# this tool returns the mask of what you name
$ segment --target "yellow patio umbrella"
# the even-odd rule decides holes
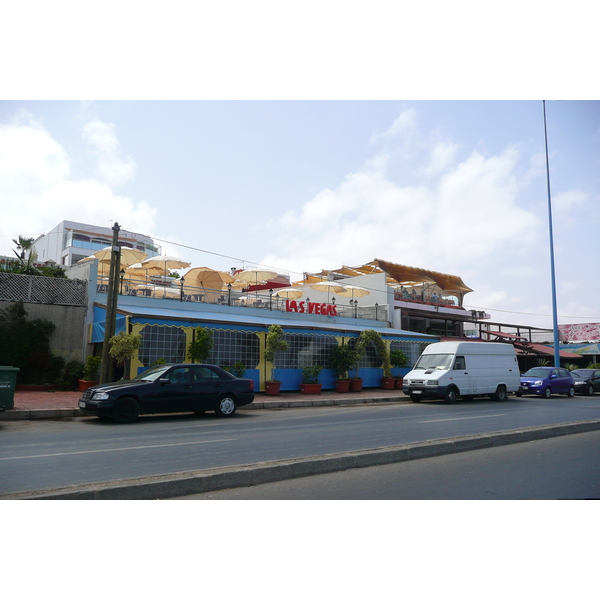
[[[152,295],[157,298],[175,298],[179,299],[181,296],[181,291],[171,287],[156,286]]]
[[[121,268],[125,268],[131,265],[144,260],[148,256],[146,252],[131,248],[121,246],[121,257],[120,262]],[[112,251],[112,247],[107,247],[92,255],[102,263],[110,263]]]
[[[276,288],[273,290],[274,296],[279,296],[280,298],[297,299],[301,297],[304,292],[298,289],[289,287],[290,288]]]
[[[237,282],[245,282],[249,285],[254,285],[258,286],[259,283],[268,281],[275,278],[278,274],[276,272],[260,268],[250,268],[242,271],[233,276]],[[258,299],[258,291],[256,291],[256,296]]]
[[[163,269],[152,265],[144,267],[140,262],[133,264],[125,269],[125,279],[134,280],[138,280],[147,281],[151,275],[159,275],[163,274]]]
[[[225,272],[212,269],[208,267],[194,267],[184,274],[185,284],[185,290],[187,294],[197,294],[201,291],[205,295],[208,302],[215,302],[222,294],[222,290],[226,285],[235,281],[232,276]]]
[[[243,281],[252,284],[257,285],[261,282],[268,281],[277,277],[277,273],[266,269],[258,268],[250,268],[252,269],[247,269],[240,272],[235,275],[234,278],[237,281]]]

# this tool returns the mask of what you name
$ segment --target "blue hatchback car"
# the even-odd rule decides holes
[[[535,367],[522,374],[520,380],[520,389],[516,394],[517,396],[528,395],[533,395],[542,396],[549,399],[552,394],[564,394],[572,398],[575,394],[575,389],[573,377],[567,369],[552,367]]]

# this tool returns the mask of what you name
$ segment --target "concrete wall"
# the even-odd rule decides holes
[[[57,326],[50,338],[50,345],[53,353],[68,360],[84,361],[85,323],[87,311],[86,307],[41,304],[37,303],[23,303],[28,315],[28,320],[37,319],[48,319]],[[0,311],[7,308],[13,303],[10,301],[0,300]]]

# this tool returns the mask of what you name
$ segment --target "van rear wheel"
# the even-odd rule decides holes
[[[507,391],[505,386],[503,385],[499,385],[496,391],[492,396],[493,399],[497,401],[505,401],[507,398]]]

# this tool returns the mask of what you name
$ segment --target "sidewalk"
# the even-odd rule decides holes
[[[340,393],[333,391],[324,391],[320,394],[302,394],[298,392],[282,392],[280,396],[268,396],[263,393],[257,393],[253,403],[237,410],[277,409],[374,403],[405,402],[410,400],[399,390],[386,390],[375,388],[370,388],[359,392]],[[77,391],[53,391],[40,392],[16,391],[14,395],[14,409],[4,412],[0,412],[0,421],[6,420],[51,419],[84,416],[78,408],[78,401],[82,393]]]

